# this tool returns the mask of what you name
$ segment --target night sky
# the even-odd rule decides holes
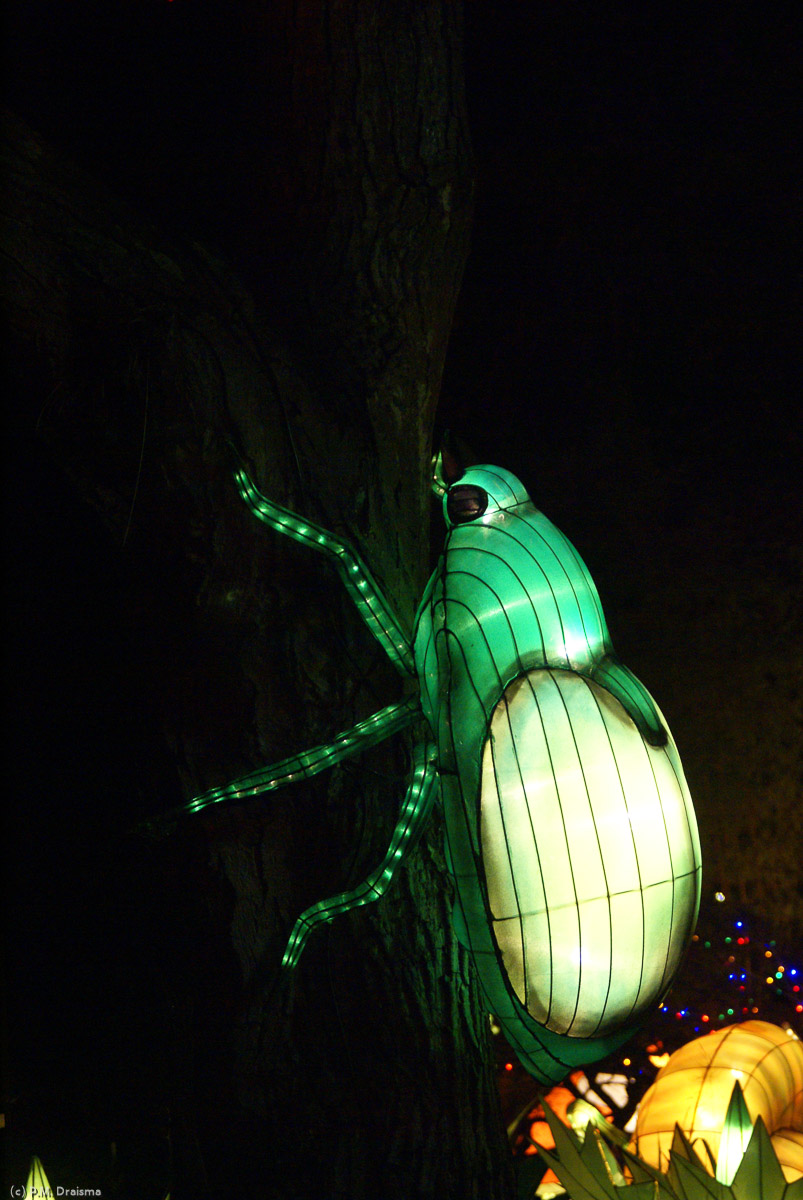
[[[673,729],[698,806],[705,850],[730,812],[761,808],[765,790],[777,789],[779,813],[800,783],[800,490],[799,216],[794,203],[792,112],[795,39],[775,15],[719,6],[685,23],[670,5],[605,16],[585,5],[472,4],[467,19],[467,88],[478,180],[473,244],[447,363],[439,422],[463,439],[478,459],[509,467],[523,477],[535,501],[581,550],[598,585],[618,652],[654,692]],[[101,526],[70,491],[35,436],[37,413],[12,411],[6,433],[7,622],[11,916],[27,934],[10,1010],[41,1014],[41,993],[64,990],[57,1014],[79,1003],[93,1020],[91,972],[114,928],[87,921],[100,868],[98,851],[138,807],[137,782],[127,768],[131,730],[147,725],[132,633],[115,613],[118,565]],[[260,137],[249,49],[229,20],[229,7],[194,1],[56,5],[15,0],[7,17],[5,74],[10,107],[171,230],[188,230],[234,260],[249,284],[259,284],[259,257],[248,254],[254,221],[248,172]],[[60,1039],[58,1015],[27,1053],[46,1059]],[[779,837],[777,822],[763,835],[769,847]],[[773,759],[792,775],[779,783]],[[16,924],[11,953],[23,951]]]

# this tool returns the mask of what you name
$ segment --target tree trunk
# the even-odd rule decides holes
[[[400,697],[402,687],[324,563],[258,525],[237,498],[231,476],[234,446],[264,493],[357,542],[409,628],[427,572],[429,531],[428,456],[445,350],[468,242],[471,167],[462,90],[459,8],[445,0],[415,5],[333,0],[319,5],[244,6],[269,91],[263,164],[253,164],[262,218],[244,223],[255,249],[248,291],[218,256],[161,233],[17,122],[8,123],[6,175],[14,209],[7,227],[9,325],[18,377],[56,460],[105,520],[122,573],[121,621],[135,630],[140,689],[147,693],[168,751],[131,732],[131,765],[144,798],[141,817],[320,741]],[[104,984],[119,1012],[136,1011],[141,1044],[118,1051],[150,1061],[143,1104],[165,1108],[175,1196],[359,1197],[507,1197],[512,1187],[495,1087],[487,1021],[467,959],[453,937],[437,819],[384,901],[338,920],[314,936],[291,983],[279,975],[282,949],[295,918],[309,903],[355,884],[377,863],[388,843],[405,785],[409,740],[398,737],[352,763],[241,808],[211,809],[155,842],[132,833],[120,854],[117,902],[131,917],[118,959],[127,968]]]

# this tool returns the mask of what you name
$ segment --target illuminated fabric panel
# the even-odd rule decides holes
[[[771,1138],[772,1145],[787,1181],[792,1182],[803,1177],[803,1130],[785,1128],[776,1131]]]
[[[510,685],[494,711],[483,756],[481,802],[481,851],[494,933],[511,986],[529,1014],[554,1032],[581,1037],[604,1035],[635,1020],[664,992],[682,957],[696,907],[696,858],[688,791],[664,748],[649,746],[619,702],[591,680],[567,671],[533,670]]]
[[[492,499],[483,517],[469,524],[450,528],[441,560],[426,589],[416,620],[415,649],[416,668],[422,684],[422,705],[434,732],[443,718],[444,680],[449,680],[448,700],[459,708],[464,701],[459,692],[470,690],[484,715],[481,737],[489,714],[508,682],[536,664],[594,671],[612,650],[599,597],[589,572],[571,542],[530,502],[517,479],[506,472],[479,466],[466,473],[465,478],[487,484],[501,475],[502,502],[518,497],[512,507],[502,508]],[[459,736],[476,734],[454,710],[449,721]]]
[[[567,539],[530,503],[492,518],[486,515],[478,525],[458,527],[450,532],[447,543],[448,575],[443,600],[454,605],[448,624],[459,639],[465,627],[481,621],[483,632],[498,661],[514,664],[536,655],[549,664],[578,667],[593,660],[610,645],[598,594],[581,560]]]
[[[26,1199],[39,1196],[50,1197],[56,1194],[50,1185],[41,1162],[37,1156],[33,1156],[30,1166],[29,1173],[24,1193]],[[10,1190],[12,1196],[19,1195],[19,1191],[13,1186]]]
[[[722,1130],[735,1079],[739,1082],[752,1122],[760,1115],[770,1135],[783,1128],[803,1129],[803,1044],[794,1034],[764,1021],[750,1021],[723,1028],[686,1044],[673,1054],[645,1095],[640,1106],[634,1140],[635,1152],[648,1163],[659,1167],[667,1161],[676,1122],[691,1139],[704,1138],[716,1159]]]
[[[669,985],[693,929],[699,901],[700,853],[695,821],[676,748],[649,691],[615,658],[596,586],[572,543],[537,509],[516,477],[496,467],[470,467],[443,499],[448,532],[444,552],[426,590],[416,618],[414,650],[422,707],[437,740],[448,864],[455,883],[454,929],[475,962],[486,1001],[519,1059],[536,1078],[556,1082],[578,1066],[610,1054],[628,1038]]]

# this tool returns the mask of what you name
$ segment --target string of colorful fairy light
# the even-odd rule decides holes
[[[766,939],[751,933],[746,917],[742,913],[728,922],[728,931],[717,945],[716,933],[709,936],[699,932],[693,936],[693,943],[704,951],[723,949],[726,954],[727,982],[734,987],[737,994],[732,1000],[698,1007],[691,1004],[673,1006],[671,995],[661,1007],[661,1013],[674,1015],[676,1021],[692,1020],[694,1033],[702,1033],[723,1023],[753,1019],[788,1020],[790,1025],[799,1024],[803,1008],[803,993],[801,989],[803,969],[778,947],[775,939]],[[762,956],[757,963],[745,962],[739,951],[748,947]],[[724,893],[717,892],[714,899],[724,902]],[[788,1000],[788,1009],[785,1013],[784,1000]]]

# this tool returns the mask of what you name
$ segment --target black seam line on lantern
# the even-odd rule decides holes
[[[722,1064],[717,1064],[717,1059],[721,1054],[726,1044],[738,1031],[738,1026],[734,1025],[725,1028],[724,1035],[718,1043],[710,1061],[705,1065],[694,1102],[693,1117],[689,1127],[695,1129],[697,1112],[709,1074],[714,1069],[722,1070]],[[753,1067],[749,1077],[752,1082],[758,1082],[767,1097],[771,1100],[774,1093],[766,1090],[761,1082],[754,1079],[754,1075],[761,1063],[772,1054],[773,1050],[780,1050],[779,1046],[764,1038],[761,1033],[755,1036],[767,1041],[770,1047],[759,1059]],[[788,1066],[785,1055],[783,1059],[784,1067]],[[794,1083],[794,1076],[791,1077]]]
[[[491,649],[487,635],[474,613],[465,602],[455,599],[449,599],[448,604],[453,610],[458,609],[466,611],[485,647],[488,659],[492,665],[496,678],[496,687],[493,693],[501,698],[506,686],[499,672],[497,661]],[[469,668],[465,650],[460,635],[447,625],[448,610],[444,609],[444,625],[436,632],[436,640],[444,636],[451,639],[460,649],[460,653],[466,666],[465,675],[470,682],[473,693],[485,721],[485,705]],[[451,731],[451,697],[453,689],[450,687],[447,691],[449,707],[449,723]],[[526,668],[520,664],[520,672]],[[456,753],[456,748],[453,743],[453,749]]]
[[[761,1039],[767,1042],[768,1048],[754,1065],[753,1069],[754,1073],[773,1053],[781,1050],[781,1046],[771,1042],[761,1034],[757,1034]],[[716,1064],[716,1058],[721,1052],[724,1041],[737,1033],[738,1026],[732,1026],[723,1040],[717,1047],[711,1065]],[[781,1054],[780,1059],[785,1072],[789,1072],[791,1082],[796,1084],[796,1077],[786,1056]],[[764,1089],[768,1099],[772,1099],[775,1091],[769,1092]],[[800,1088],[795,1095],[799,1095]]]
[[[536,1067],[540,1066],[543,1071],[543,1060],[545,1059],[561,1068],[564,1073],[572,1068],[571,1061],[567,1058],[558,1055],[538,1040],[538,1054],[533,1053],[532,1048],[528,1049],[523,1040],[515,1034],[509,1033],[506,1028],[505,1035],[511,1046],[517,1054],[525,1062],[529,1061]]]
[[[704,1067],[702,1076],[700,1080],[700,1086],[694,1101],[693,1115],[692,1119],[693,1123],[690,1128],[694,1128],[696,1124],[697,1112],[703,1091],[704,1086],[710,1073],[716,1062],[717,1052],[721,1050],[727,1042],[733,1035],[735,1027],[731,1026],[725,1030],[724,1036],[719,1043],[718,1047],[711,1059]]]
[[[601,602],[596,586],[582,558],[573,543],[555,526],[549,522],[557,537],[563,544],[570,555],[586,583],[597,614],[602,640],[607,643],[606,624]],[[550,546],[543,534],[527,522],[529,528],[533,529],[554,555],[556,553]],[[513,509],[511,514],[514,518],[524,521],[528,520],[525,516]],[[544,515],[544,520],[549,520]]]
[[[513,532],[498,525],[489,524],[484,528],[496,535],[505,537],[513,541],[532,562],[541,574],[551,595],[560,629],[562,642],[565,649],[566,635],[563,618],[555,591],[545,569],[532,552]],[[520,578],[503,555],[487,550],[483,550],[475,546],[468,547],[460,546],[459,541],[452,552],[456,557],[461,551],[478,551],[493,554],[496,559],[504,564],[507,569],[518,581],[527,593],[535,614],[535,600],[521,582]],[[583,622],[582,611],[577,602],[578,615],[589,652],[590,648],[588,633]],[[576,594],[564,569],[562,568],[576,601]],[[559,567],[561,564],[554,552],[546,545]],[[543,635],[541,623],[536,614],[536,618],[542,638],[543,646]]]
[[[528,797],[517,742],[511,729],[511,739],[521,788],[528,815],[533,847],[538,863],[542,892],[546,898],[547,890]],[[546,736],[541,706],[531,677],[534,672],[528,671],[523,677],[522,682],[526,681],[539,716],[552,772],[554,785],[557,793],[557,784],[552,757]],[[549,992],[546,1021],[550,1019],[553,1001],[554,958],[551,925],[551,920],[548,919],[547,926],[549,950]],[[524,989],[524,1006],[529,1013],[528,955],[522,926],[521,934]],[[507,687],[503,697],[505,702],[507,718],[510,723],[509,706],[507,702]],[[517,909],[521,910],[517,892]],[[505,832],[506,846],[510,844]],[[514,875],[511,860],[511,877]],[[500,801],[500,811],[504,808]]]
[[[645,753],[651,772],[660,810],[670,868],[670,879],[672,884],[669,929],[666,941],[666,950],[660,984],[658,990],[662,995],[669,968],[671,949],[676,917],[676,886],[675,865],[673,859],[671,838],[669,836],[661,791],[656,775],[653,758],[645,745]],[[675,778],[677,789],[683,803],[684,814],[686,814],[687,836],[687,845],[689,832],[685,796],[679,779],[665,745],[655,749],[657,753],[662,753]],[[692,871],[685,874],[690,875],[696,873]]]
[[[708,1063],[700,1081],[700,1088],[695,1101],[694,1110],[695,1118],[697,1114],[697,1107],[700,1103],[700,1098],[702,1095],[702,1089],[708,1077],[708,1073],[714,1068],[718,1067],[717,1059],[727,1042],[736,1034],[738,1026],[732,1025],[725,1031],[725,1036],[714,1051],[711,1062]],[[766,1061],[768,1057],[772,1055],[773,1050],[780,1050],[780,1046],[776,1043],[770,1042],[768,1038],[763,1037],[763,1034],[760,1033],[755,1035],[766,1041],[769,1047],[754,1065],[749,1074],[749,1081],[760,1086],[767,1099],[772,1102],[774,1091],[768,1091],[763,1081],[755,1079],[755,1074],[761,1065],[761,1063]],[[781,1056],[784,1065],[784,1069],[791,1073],[791,1081],[794,1085],[796,1080],[790,1065],[785,1056]]]
[[[503,704],[508,727],[510,740],[521,785],[524,789],[524,782],[511,721],[510,712],[506,689],[491,715],[488,735],[483,744],[483,758],[486,745],[490,745],[499,819],[501,823],[509,870],[509,875],[517,910],[521,912],[521,903],[519,897],[519,886],[516,881],[516,874],[513,865],[510,841],[508,837],[504,802],[500,792],[495,745],[496,740],[491,729],[494,717]],[[519,924],[519,937],[521,948],[523,995],[524,1008],[528,1008],[527,960],[523,924]],[[485,869],[484,843],[481,835],[482,805],[482,768],[480,774],[480,811],[479,815],[480,827],[480,855],[487,887],[487,873]],[[534,831],[525,792],[525,803],[534,841]],[[552,978],[550,950],[550,980]],[[487,905],[490,911],[490,896]]]
[[[451,528],[447,534],[441,559],[441,568],[438,580],[440,596],[435,600],[436,588],[433,588],[432,611],[433,617],[438,604],[442,605],[443,625],[436,630],[433,622],[436,658],[440,664],[439,641],[444,638],[446,645],[445,659],[447,674],[444,699],[445,709],[438,707],[439,734],[442,723],[446,728],[450,745],[452,763],[457,764],[457,749],[455,741],[451,710],[452,684],[452,663],[449,648],[450,637],[463,655],[463,650],[458,638],[448,627],[449,610],[444,601],[449,570],[448,563],[453,532]],[[464,835],[471,857],[475,858],[462,780],[458,770],[455,775],[461,803],[454,805],[465,826]],[[459,907],[466,938],[473,951],[473,941],[471,928],[467,919],[460,887],[456,887],[455,902]],[[444,836],[449,862],[455,867],[454,842],[450,835],[449,823],[444,821]],[[476,702],[482,707],[479,695],[474,689]],[[468,678],[474,688],[471,674],[467,671]],[[474,860],[475,872],[480,865]]]
[[[457,648],[465,664],[465,675],[470,684],[479,712],[483,714],[484,732],[478,747],[483,748],[487,738],[488,718],[485,713],[485,707],[468,665],[464,648],[457,634],[448,627],[449,605],[443,604],[443,627],[437,631],[436,638],[444,636],[447,643],[447,661],[450,674],[446,691],[446,723],[453,761],[457,762],[457,748],[452,718],[451,655],[448,651],[449,639]],[[479,811],[481,788],[481,770],[477,795],[474,799],[473,813],[474,831],[471,827],[468,798],[465,794],[463,782],[458,773],[458,784],[460,796],[459,812],[464,824],[464,835],[473,864],[474,870],[473,880],[478,888],[483,905],[487,922],[489,915],[487,888],[484,876],[484,864],[477,851],[480,847]],[[450,567],[451,542],[454,531],[450,531],[443,557],[441,596],[446,597]],[[488,641],[481,625],[477,625],[497,677],[498,694],[502,695],[503,687],[494,655],[490,651]],[[457,898],[467,939],[473,950],[473,939],[471,926],[466,917],[460,889],[457,889]],[[455,858],[447,824],[446,837],[451,862],[454,866]],[[497,948],[497,956],[502,977],[508,986],[507,975]],[[477,624],[476,615],[464,604],[472,619]],[[488,925],[493,945],[492,926]],[[459,603],[451,599],[451,605]]]
[[[524,1002],[519,999],[511,983],[502,952],[495,934],[487,887],[484,882],[483,891],[483,896],[492,939],[492,944],[501,976],[508,991],[522,1007],[529,1017],[535,1021],[526,1004],[527,993],[526,976],[526,960],[523,955],[525,990]],[[551,917],[548,909],[546,913],[547,931],[547,941],[549,949],[550,970],[549,975],[549,996],[547,1008],[547,1015],[542,1024],[546,1025],[551,1014],[552,1002],[553,980],[552,964],[553,960]],[[485,734],[482,744],[483,750],[488,740],[492,719],[498,705],[506,696],[508,689],[514,681],[522,676],[517,676],[506,684],[500,695],[500,699],[493,707],[487,718]],[[531,827],[533,834],[533,846],[538,867],[542,893],[546,897],[546,887],[541,859],[531,821]],[[481,814],[482,788],[482,777],[480,772],[475,806],[479,821]],[[482,881],[486,878],[484,857],[482,843],[480,838],[480,864],[482,868]],[[551,764],[552,758],[547,744],[547,751]],[[536,699],[536,705],[540,714],[541,710]],[[506,710],[509,714],[509,707],[506,701]],[[562,1062],[562,1060],[555,1058],[553,1061]],[[539,667],[532,670],[544,670]],[[511,739],[513,743],[515,749],[515,739]],[[511,878],[513,878],[513,873],[511,868]],[[506,844],[510,844],[505,837]],[[528,677],[530,672],[526,672]],[[543,728],[543,718],[541,722]]]
[[[438,699],[437,680],[438,676],[437,665],[437,648],[435,644],[435,634],[434,623],[431,618],[432,608],[432,595],[435,589],[435,579],[427,590],[415,618],[413,634],[413,646],[416,643],[421,622],[426,611],[430,613],[429,632],[421,657],[423,685],[430,709],[433,713],[437,711]],[[426,666],[430,651],[434,647],[436,664],[435,679],[431,680],[426,670]],[[432,730],[434,736],[437,737],[437,730]],[[435,685],[432,691],[431,683]]]
[[[471,554],[486,555],[493,558],[494,562],[502,565],[509,575],[515,579],[521,590],[521,595],[530,606],[540,637],[542,656],[546,659],[546,646],[543,631],[534,600],[518,573],[494,551],[478,547],[464,547],[454,552],[457,554]],[[506,618],[511,632],[511,638],[516,649],[517,656],[521,663],[521,655],[513,631],[511,620],[507,613],[507,608],[513,606],[502,603],[497,592],[490,586],[485,577],[459,566],[450,570],[450,576],[462,576],[475,580],[493,594]],[[448,596],[436,603],[457,603],[452,597]],[[533,650],[528,648],[527,653],[532,654]],[[555,599],[556,613],[558,607]],[[562,620],[560,628],[563,632]],[[473,611],[472,616],[477,620]],[[467,602],[462,603],[467,607]]]
[[[611,756],[616,772],[623,804],[627,816],[637,873],[639,898],[641,909],[642,937],[641,941],[639,982],[631,1006],[624,1023],[629,1023],[636,1008],[644,977],[646,941],[646,918],[644,896],[645,891],[638,849],[632,823],[630,808],[617,757],[613,744],[610,731],[594,687],[586,680],[586,688],[590,695],[596,708],[598,717],[606,738]],[[598,1029],[604,1018],[610,994],[613,966],[613,930],[612,909],[609,902],[609,926],[611,945],[608,986],[604,1005],[596,1028]],[[598,832],[597,837],[601,860],[603,857]],[[639,732],[642,748],[644,748],[644,738]],[[608,890],[609,901],[611,897],[610,887]],[[622,711],[627,712],[619,701]],[[596,819],[593,826],[597,832]]]
[[[463,786],[463,781],[457,771],[461,798],[461,812],[464,818],[468,842],[480,882],[482,878],[479,874],[481,862],[474,845],[480,846],[479,827],[476,821],[479,811],[478,806],[475,813],[476,836],[473,836],[469,822],[469,808]],[[451,700],[451,690],[447,702],[447,724],[453,759],[457,763],[457,747],[452,719]],[[466,660],[464,647],[455,633],[445,627],[439,631],[438,636],[443,636],[455,644],[462,658]],[[466,676],[470,682],[479,712],[484,713],[484,706],[471,674],[467,669]],[[504,690],[497,670],[497,678],[500,691]],[[479,746],[485,746],[484,737]],[[451,660],[451,655],[446,656]]]
[[[660,811],[670,868],[669,878],[661,882],[671,884],[671,903],[669,929],[666,936],[664,961],[660,983],[656,991],[662,992],[666,981],[673,944],[673,936],[677,914],[677,880],[699,874],[699,867],[682,874],[676,874],[672,851],[672,844],[668,833],[661,791],[656,776],[653,756],[650,752],[650,747],[657,753],[662,753],[675,779],[677,790],[683,802],[683,810],[686,823],[687,845],[693,844],[688,818],[688,810],[682,784],[665,744],[659,747],[651,744],[642,733],[642,749],[651,774]],[[643,981],[644,965],[644,956],[646,952],[646,914],[643,896],[654,884],[640,887],[642,899],[642,961],[640,981],[630,1012],[624,1022],[629,1021],[637,1005]],[[600,711],[599,701],[594,691],[590,688],[600,714],[610,743],[610,735],[604,712]],[[633,844],[638,873],[641,881],[641,867],[634,838]],[[630,810],[625,789],[621,788],[629,820]],[[611,743],[611,751],[619,775],[618,761]],[[607,691],[603,684],[594,681],[603,691]]]
[[[545,568],[533,552],[517,535],[515,531],[506,528],[499,524],[489,523],[485,528],[497,536],[512,540],[540,571],[553,598],[561,630],[561,638],[565,646],[566,636],[563,618],[553,584],[548,575]],[[562,575],[574,600],[580,625],[582,629],[589,655],[592,655],[591,638],[583,614],[583,610],[578,598],[575,586],[567,570],[554,550],[543,535],[531,525],[527,524],[528,531],[537,535],[550,557],[559,569],[555,574]],[[607,645],[604,622],[600,623],[599,640]],[[599,603],[596,599],[593,605],[599,619]],[[455,550],[468,548],[459,546],[459,541]],[[499,558],[504,560],[504,556],[500,554]]]
[[[494,923],[502,923],[513,920],[517,920],[521,917],[538,916],[545,915],[546,910],[535,909],[507,916],[493,916]],[[632,895],[639,889],[622,889],[595,897],[589,899],[593,901],[604,899],[608,895],[612,898]],[[553,904],[549,906],[551,911],[558,912],[564,909],[570,909],[574,907],[571,901],[560,904]],[[648,891],[664,886],[669,880],[660,880],[645,886],[644,891]],[[679,880],[693,877],[697,872],[696,868],[675,877]]]
[[[619,666],[624,674],[615,680],[616,687],[629,699],[632,708],[647,729],[641,731],[651,745],[664,745],[667,737],[650,696],[634,676],[624,668],[613,651],[598,593],[585,565],[571,542],[555,526],[551,527],[555,537],[569,553],[586,585],[591,605],[596,617],[597,634],[589,634],[589,627],[574,584],[558,553],[546,537],[527,522],[528,533],[536,533],[548,553],[561,570],[572,593],[577,610],[577,616],[589,657],[596,660],[593,670],[600,673],[599,683],[606,690],[611,691],[606,678],[606,659],[610,660],[611,667]],[[567,660],[572,656],[565,642],[565,631],[559,603],[546,569],[514,532],[496,525],[488,525],[488,534],[499,533],[511,538],[536,564],[551,592]],[[460,553],[492,554],[498,562],[523,587],[519,576],[501,555],[487,548],[459,545],[452,548],[452,555]],[[543,647],[545,638],[532,597],[530,601]],[[602,657],[598,658],[591,643],[596,636],[605,652]],[[653,722],[664,735],[660,736],[652,729]],[[519,520],[527,520],[520,513],[514,513]],[[554,664],[544,649],[544,658]]]
[[[650,746],[660,749],[666,747],[668,740],[668,732],[648,691],[611,650],[596,662],[590,674],[591,679],[623,704],[630,717]],[[620,691],[624,696],[624,701],[620,695]],[[627,707],[626,700],[631,707]]]
[[[582,928],[576,883],[573,870],[568,836],[560,798],[560,794],[552,751],[538,691],[532,678],[532,673],[528,673],[527,682],[532,700],[538,712],[543,735],[543,744],[549,760],[553,784],[553,794],[558,806],[564,838],[566,853],[570,868],[569,875],[575,900],[564,907],[576,916],[577,924],[576,934],[578,946],[581,946],[581,936]],[[542,883],[542,892],[546,906],[549,910],[549,919],[547,929],[549,945],[549,991],[546,1016],[543,1021],[548,1024],[552,1015],[554,996],[554,951],[552,937],[552,919],[556,910],[548,901],[548,894],[546,885]],[[523,941],[525,945],[525,978],[529,978],[529,958],[524,937],[524,915],[519,905]],[[568,1033],[573,1023],[577,1005],[576,999],[574,1012],[567,1028],[563,1032]],[[580,973],[577,985],[578,995],[582,978],[581,958],[579,965]],[[529,988],[526,993],[528,1002],[526,1008],[535,1017],[529,1005]],[[522,777],[522,787],[527,803],[527,794]],[[548,672],[550,678],[554,684],[552,673]]]
[[[465,676],[469,680],[476,703],[478,712],[482,713],[485,724],[485,735],[477,744],[481,754],[487,740],[490,721],[490,715],[486,716],[483,699],[475,684],[473,676],[469,669],[465,649],[459,636],[445,625],[438,635],[444,634],[455,643],[466,666]],[[461,608],[466,611],[473,622],[479,636],[485,645],[489,661],[492,665],[496,676],[496,684],[494,694],[502,698],[507,686],[499,673],[496,660],[491,650],[487,636],[482,626],[472,611],[464,602],[453,600],[449,603],[455,608]],[[479,765],[479,794],[475,803],[475,820],[476,836],[471,836],[471,830],[468,820],[468,806],[461,782],[461,795],[466,816],[466,827],[469,833],[469,841],[478,869],[482,861],[474,849],[476,843],[477,848],[481,846],[480,827],[481,758]],[[453,723],[451,717],[451,689],[449,693],[448,725],[453,755],[457,759],[457,747],[455,743]],[[492,706],[491,715],[499,702]]]
[[[563,832],[567,859],[569,863],[569,875],[574,896],[574,904],[569,906],[575,912],[577,919],[577,940],[579,959],[579,973],[574,1012],[564,1033],[568,1035],[576,1017],[582,978],[582,931],[576,882],[573,867],[568,832],[560,796],[560,791],[555,764],[542,712],[542,707],[532,680],[528,674],[528,683],[531,689],[532,697],[538,709],[553,780],[554,793],[560,815],[561,825]],[[579,754],[566,705],[557,682],[552,671],[547,669],[547,673],[563,704],[579,761]],[[549,1021],[551,1015],[553,990],[552,976],[550,973],[550,998],[545,1024]],[[553,961],[551,926],[549,931],[550,949],[550,962]],[[583,778],[588,803],[590,808],[590,799],[584,773]],[[603,867],[603,875],[607,889],[607,875]]]
[[[525,1027],[530,1035],[526,1041],[519,1032],[520,1027],[518,1023],[510,1026],[505,1022],[505,1035],[511,1047],[524,1062],[529,1062],[538,1070],[545,1070],[545,1063],[554,1063],[564,1072],[575,1067],[571,1053],[570,1039],[566,1039],[566,1054],[559,1053],[560,1043],[556,1047],[545,1044],[532,1027],[546,1028],[527,1013],[527,1020],[532,1024]],[[481,990],[486,999],[489,1011],[493,1011],[493,1003],[485,988],[482,978],[479,978]],[[492,950],[483,952],[486,956],[491,954],[498,959],[498,953]],[[538,1044],[533,1048],[532,1037]],[[584,1039],[571,1039],[575,1043]],[[520,1002],[515,1000],[516,1004],[520,1006]]]
[[[499,612],[506,622],[510,636],[517,667],[517,677],[527,669],[514,630],[508,610],[510,606],[502,604],[499,594],[485,579],[472,573],[461,570],[449,572],[453,576],[461,575],[473,579],[494,598],[498,606]],[[483,629],[483,623],[465,601],[447,597],[445,603],[451,604],[468,612],[476,627],[482,632],[484,640],[496,668],[497,666],[497,657],[490,649],[490,642]],[[497,678],[501,678],[499,674],[497,669]],[[546,652],[542,648],[542,654]]]
[[[617,679],[616,684],[630,699],[635,711],[639,710],[641,697],[635,683],[635,677],[625,675],[623,679]],[[605,680],[604,675],[607,663],[623,668],[624,666],[615,654],[607,653],[595,667],[603,677],[595,680],[603,689],[610,692],[610,689]]]
[[[754,1075],[763,1062],[773,1055],[773,1051],[777,1052],[775,1057],[780,1059],[783,1069],[789,1080],[790,1088],[795,1087],[795,1101],[799,1098],[801,1089],[798,1083],[798,1079],[788,1058],[781,1053],[781,1047],[774,1043],[770,1043],[768,1039],[764,1039],[762,1035],[757,1035],[767,1041],[769,1048],[759,1059],[753,1067],[753,1072],[750,1076],[752,1082],[757,1082],[770,1103],[775,1093],[775,1089],[769,1091],[763,1080],[755,1080]],[[790,1102],[784,1109],[784,1115],[788,1115],[794,1102]],[[719,1046],[714,1056],[719,1053]]]
[[[597,589],[582,559],[574,546],[565,535],[549,522],[559,541],[563,544],[573,560],[586,584],[596,613],[600,640],[608,646],[609,640],[603,610]],[[535,533],[561,566],[577,603],[584,632],[588,641],[587,627],[582,615],[582,608],[578,599],[576,590],[566,569],[555,551],[541,532],[527,521],[525,516],[514,509],[511,514],[513,518],[525,522],[529,530]]]
[[[675,779],[678,791],[683,801],[683,812],[686,830],[686,846],[694,846],[694,838],[689,817],[688,803],[683,785],[682,772],[679,774],[677,767],[668,751],[668,743],[662,749]],[[674,865],[671,840],[666,829],[666,822],[664,816],[664,825],[672,872],[672,878],[675,879]],[[689,914],[687,936],[691,934],[696,914],[693,909]],[[702,867],[701,863],[692,871],[676,877],[683,878],[692,874],[701,875]],[[672,919],[674,923],[675,897],[675,889],[673,884]],[[665,973],[668,966],[668,959],[665,968]],[[663,817],[663,804],[661,804],[662,813]],[[693,908],[696,909],[698,900]]]
[[[516,502],[514,507],[527,502],[526,501],[516,500],[516,493],[511,487],[508,481],[502,476],[492,469],[482,464],[477,464],[477,469],[483,470],[483,473],[498,481],[499,485],[505,489]]]
[[[594,818],[592,799],[582,755],[576,732],[565,697],[553,672],[549,671],[564,709],[582,778],[595,835],[606,894],[608,898],[609,930],[608,982],[606,992],[606,1004],[610,991],[612,974],[613,934],[608,877],[596,822]],[[566,1031],[568,1036],[577,1017],[583,974],[583,934],[578,901],[575,874],[575,865],[572,859],[569,837],[557,777],[555,777],[556,794],[566,841],[567,854],[574,893],[578,919],[578,979],[574,1011]],[[595,1031],[599,1028],[599,1020]]]

